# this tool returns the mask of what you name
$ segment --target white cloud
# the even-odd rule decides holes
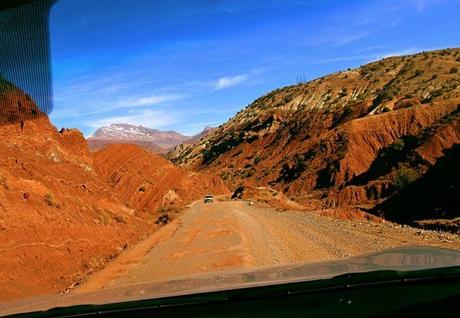
[[[172,124],[176,123],[179,119],[175,116],[167,114],[163,111],[145,109],[141,111],[133,114],[118,116],[108,117],[101,119],[89,121],[85,122],[86,125],[94,129],[99,128],[103,126],[108,126],[114,123],[123,123],[135,125],[141,125],[147,127],[156,128],[160,128]]]
[[[419,12],[422,12],[428,9],[430,6],[442,4],[443,3],[447,1],[445,0],[403,0],[402,2],[403,6],[407,7],[414,8]]]
[[[76,105],[73,103],[64,107],[62,106],[55,107],[51,115],[54,119],[77,117],[103,114],[107,114],[111,112],[126,109],[130,110],[136,107],[141,107],[157,105],[169,101],[181,99],[186,96],[182,94],[169,94],[165,95],[161,95],[146,97],[130,97],[112,101],[106,101],[90,100],[85,103]],[[97,104],[97,107],[93,106]]]
[[[378,54],[373,57],[370,57],[368,61],[366,62],[369,63],[374,62],[385,58],[398,56],[409,55],[414,54],[421,51],[420,49],[414,48],[410,48],[406,49],[403,49],[403,50],[387,52]]]
[[[419,12],[424,11],[426,7],[426,1],[424,0],[416,0],[414,4],[416,8]]]
[[[154,96],[154,95],[147,97],[142,97],[130,98],[118,101],[116,104],[119,108],[131,107],[142,106],[149,106],[158,104],[162,103],[166,101],[177,100],[183,98],[183,95],[177,94],[172,94],[168,95],[160,95]]]
[[[226,77],[222,77],[217,80],[214,85],[215,89],[218,90],[225,88],[231,87],[236,85],[247,80],[248,79],[248,75],[246,72],[245,74],[235,75],[237,76]]]

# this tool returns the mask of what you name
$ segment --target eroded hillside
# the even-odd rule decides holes
[[[164,209],[180,207],[207,194],[228,194],[229,192],[220,177],[193,172],[177,167],[159,155],[153,154],[135,145],[111,145],[93,154],[97,173],[106,180],[125,201],[128,205],[140,210],[157,211],[160,207]]]
[[[369,208],[380,202],[421,176],[434,165],[447,149],[460,142],[459,117],[460,91],[460,49],[448,49],[401,57],[392,57],[368,64],[359,68],[340,72],[305,83],[278,89],[256,100],[195,146],[190,146],[171,156],[176,164],[220,174],[231,189],[244,182],[262,186],[269,185],[310,208],[320,208],[354,206]]]
[[[1,114],[0,125],[0,247],[0,289],[3,300],[11,298],[64,289],[80,278],[85,273],[99,266],[105,259],[115,256],[125,245],[136,241],[145,234],[149,233],[153,221],[140,217],[131,209],[127,208],[107,184],[97,176],[83,136],[76,130],[63,130],[59,132],[50,123],[46,115],[40,112],[29,96],[11,86],[0,95]]]
[[[152,157],[135,146],[128,146],[117,154],[126,162],[121,173],[118,167],[108,167],[103,154],[98,154],[95,161],[89,152],[86,141],[77,129],[63,129],[59,131],[51,124],[46,114],[42,113],[29,96],[5,81],[0,81],[0,301],[32,295],[62,291],[80,281],[86,275],[98,269],[108,260],[116,256],[126,247],[138,241],[159,227],[156,222],[160,213],[158,209],[166,203],[179,206],[201,198],[202,193],[215,190],[226,190],[219,177],[203,177],[176,167],[159,157]],[[139,170],[140,165],[128,165],[136,158],[145,163],[150,160],[157,165],[157,170],[143,166],[144,170]],[[144,197],[135,180],[146,179]],[[112,180],[116,176],[122,180],[116,186]],[[188,187],[194,187],[199,190],[184,191]],[[125,182],[127,174],[131,180]]]

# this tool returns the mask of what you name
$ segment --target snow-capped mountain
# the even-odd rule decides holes
[[[123,142],[130,142],[132,141],[153,143],[158,146],[164,148],[170,148],[182,143],[191,138],[174,131],[165,131],[127,124],[120,123],[118,124],[113,124],[97,129],[95,133],[88,137],[88,142],[97,141],[110,141],[110,143]]]
[[[110,144],[125,143],[135,144],[149,151],[156,153],[165,153],[170,149],[178,145],[183,144],[193,145],[198,142],[203,138],[215,131],[216,128],[206,126],[203,131],[193,136],[186,136],[174,131],[163,131],[142,126],[137,126],[129,124],[119,123],[117,124],[113,124],[99,128],[93,134],[87,138],[88,144],[91,151],[96,151]]]

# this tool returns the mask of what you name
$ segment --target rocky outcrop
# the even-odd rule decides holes
[[[171,160],[179,165],[202,171],[219,173],[229,187],[233,189],[245,181],[257,186],[269,186],[284,193],[291,199],[308,206],[334,207],[364,205],[370,207],[384,200],[400,190],[395,185],[402,168],[410,170],[409,174],[421,176],[441,158],[448,149],[459,143],[460,74],[454,71],[460,64],[460,49],[447,49],[408,56],[387,58],[352,70],[343,71],[308,82],[275,90],[253,102],[210,135],[195,145],[170,153]]]
[[[111,145],[95,153],[94,160],[98,175],[105,179],[124,200],[130,206],[140,210],[155,212],[161,207],[170,206],[182,206],[208,194],[220,195],[230,193],[219,177],[193,172],[177,167],[162,157],[148,152],[134,145]]]
[[[85,140],[80,132],[74,129],[65,129],[60,132],[50,123],[46,114],[42,113],[28,96],[10,84],[7,89],[2,89],[0,96],[0,209],[0,281],[0,292],[3,300],[37,294],[63,290],[80,280],[86,274],[101,266],[106,260],[118,254],[127,244],[134,243],[153,229],[154,221],[126,207],[109,186],[95,174],[92,159],[89,154]]]
[[[29,97],[11,84],[0,80],[0,290],[1,300],[62,291],[78,283],[87,275],[98,269],[128,246],[137,242],[160,226],[155,223],[158,217],[157,207],[179,202],[186,203],[200,198],[206,192],[225,193],[226,189],[219,177],[207,177],[178,168],[158,156],[152,156],[134,146],[127,146],[127,151],[121,151],[116,158],[125,161],[125,165],[102,166],[104,179],[96,172],[101,171],[91,155],[83,136],[77,129],[65,129],[57,130]],[[142,193],[141,186],[146,187]]]

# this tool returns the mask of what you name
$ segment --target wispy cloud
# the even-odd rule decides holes
[[[127,115],[120,116],[106,117],[105,118],[87,121],[84,123],[88,126],[94,129],[104,126],[108,126],[114,123],[125,123],[135,125],[142,125],[142,126],[159,128],[176,123],[178,119],[174,115],[168,114],[163,111],[156,110],[144,109],[144,110],[134,113]]]
[[[150,106],[162,103],[167,101],[171,101],[180,99],[184,97],[184,95],[178,94],[171,94],[167,95],[159,95],[155,96],[155,95],[145,97],[141,97],[129,98],[121,100],[117,102],[115,107],[118,108],[145,106]],[[113,106],[112,109],[114,108]]]
[[[160,105],[167,102],[181,99],[186,96],[182,94],[165,94],[163,95],[156,95],[144,97],[123,97],[123,99],[116,99],[109,101],[105,100],[89,99],[83,103],[77,104],[73,102],[65,106],[56,107],[51,115],[54,119],[69,118],[75,118],[83,116],[93,116],[105,114],[110,115],[112,112],[126,110],[131,110],[137,108],[144,108],[149,106]]]
[[[413,54],[420,50],[418,50],[415,48],[409,48],[401,50],[385,53],[381,54],[375,58],[377,59],[375,60],[396,56],[400,56],[412,54]]]
[[[239,84],[247,80],[250,74],[246,73],[234,76],[226,77],[222,77],[217,80],[214,85],[215,89],[218,90],[225,88],[231,87]]]
[[[364,38],[368,36],[370,32],[366,30],[348,30],[344,29],[344,30],[327,29],[322,32],[320,38],[316,35],[308,40],[309,45],[320,47],[319,46],[329,45],[332,46],[339,46],[346,45]]]
[[[426,10],[430,5],[436,5],[446,1],[444,0],[406,0],[408,1],[415,7],[417,11],[421,12]]]

